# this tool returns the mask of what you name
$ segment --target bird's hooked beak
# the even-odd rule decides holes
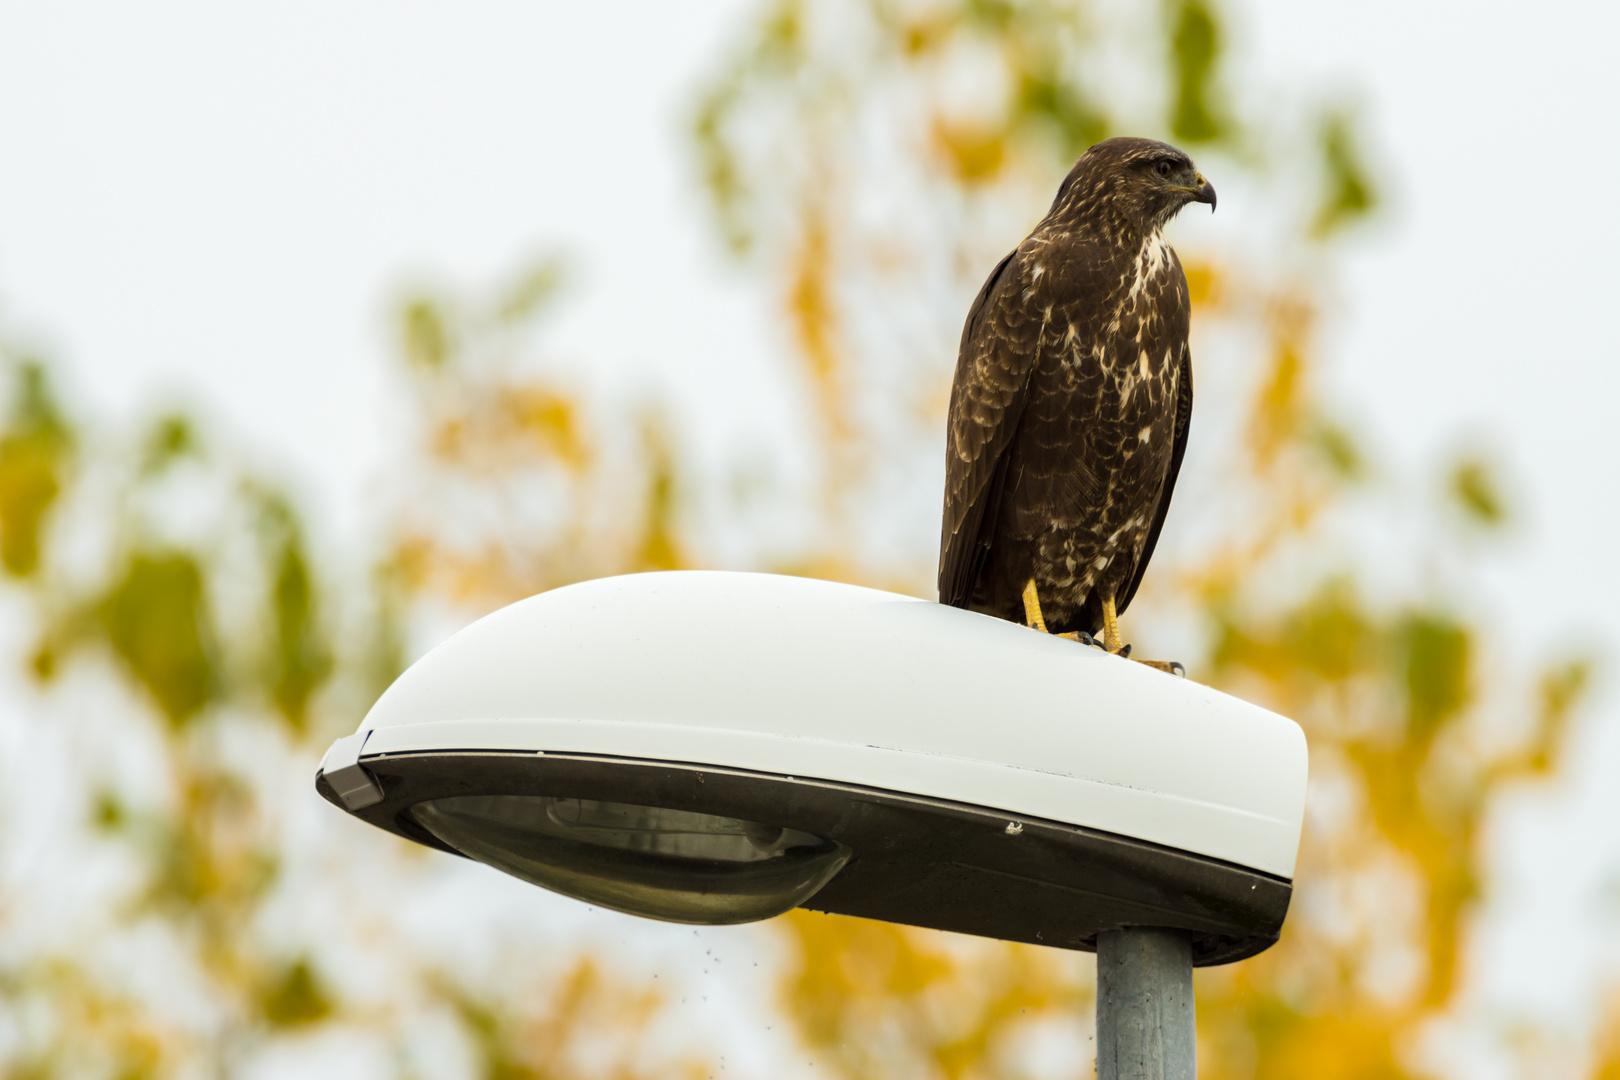
[[[1196,178],[1199,184],[1193,191],[1192,201],[1209,204],[1213,213],[1216,206],[1216,192],[1213,186],[1199,173]]]

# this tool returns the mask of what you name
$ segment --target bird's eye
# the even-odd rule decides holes
[[[1167,178],[1171,175],[1172,169],[1170,162],[1166,161],[1161,161],[1156,165],[1156,170],[1159,176]]]

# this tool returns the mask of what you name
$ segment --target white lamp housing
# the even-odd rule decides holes
[[[721,923],[766,917],[797,906],[1016,940],[1091,950],[1100,931],[1129,926],[1176,927],[1192,936],[1195,963],[1221,963],[1254,954],[1275,940],[1286,913],[1303,815],[1307,762],[1304,735],[1292,721],[1199,684],[1004,621],[895,594],[802,578],[744,573],[667,572],[594,580],[529,598],[480,619],[427,654],[385,691],[354,735],[336,741],[323,760],[316,786],[331,801],[375,825],[601,905],[675,921]]]

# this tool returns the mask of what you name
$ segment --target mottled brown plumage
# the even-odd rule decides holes
[[[1180,150],[1153,140],[1117,137],[1092,146],[1071,169],[1046,217],[991,273],[969,312],[962,336],[949,409],[946,483],[939,578],[940,602],[1022,622],[1024,585],[1035,580],[1049,631],[1096,633],[1103,625],[1103,601],[1111,596],[1122,613],[1135,594],[1160,533],[1184,451],[1192,404],[1188,286],[1178,258],[1162,238],[1162,229],[1188,201],[1215,203],[1214,191]]]

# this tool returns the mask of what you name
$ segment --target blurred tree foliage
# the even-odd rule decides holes
[[[441,297],[413,297],[400,307],[400,369],[415,409],[383,551],[370,575],[313,559],[306,524],[283,490],[207,435],[210,425],[182,415],[163,416],[126,438],[70,414],[40,361],[7,352],[9,414],[0,430],[0,546],[34,638],[25,670],[38,685],[30,724],[78,716],[65,742],[34,740],[30,758],[4,760],[15,797],[1,817],[10,850],[49,843],[33,862],[7,861],[0,907],[0,1077],[144,1077],[238,1075],[327,1032],[380,1040],[382,1067],[404,1075],[439,1075],[433,1054],[448,1054],[451,1069],[497,1079],[696,1075],[697,1065],[649,1053],[625,1033],[652,1024],[666,1001],[661,994],[620,982],[587,956],[537,958],[491,977],[470,963],[447,970],[386,915],[388,891],[404,888],[420,855],[395,845],[362,876],[386,891],[367,905],[323,805],[315,833],[301,820],[319,747],[349,728],[401,666],[403,618],[441,597],[465,612],[586,576],[677,564],[674,470],[665,418],[645,409],[631,419],[640,439],[619,453],[588,402],[554,372],[524,370],[521,339],[555,286],[561,269],[551,261],[522,272],[486,311],[463,309]],[[351,935],[363,939],[361,969],[404,968],[383,990],[333,977]],[[331,917],[330,904],[359,909]]]
[[[546,257],[519,271],[488,303],[426,292],[406,299],[399,320],[400,349],[406,360],[417,441],[402,453],[400,488],[391,494],[390,559],[407,594],[430,593],[470,610],[481,610],[569,582],[627,571],[672,568],[680,564],[676,470],[667,417],[654,405],[639,403],[627,409],[594,397],[579,373],[543,357],[534,337],[565,276],[561,263]]]
[[[888,332],[929,308],[942,333],[929,341],[923,452],[937,454],[940,404],[961,312],[983,274],[1039,214],[1078,147],[1110,131],[1152,134],[1188,145],[1208,173],[1272,197],[1285,226],[1266,266],[1207,241],[1180,240],[1194,293],[1201,423],[1218,431],[1196,448],[1205,462],[1182,482],[1170,528],[1197,536],[1162,554],[1138,631],[1196,626],[1209,652],[1193,673],[1301,720],[1312,743],[1313,796],[1292,916],[1279,947],[1252,961],[1198,975],[1203,1075],[1216,1077],[1403,1076],[1444,1069],[1417,1056],[1424,1031],[1456,1009],[1464,983],[1468,920],[1489,883],[1480,834],[1494,802],[1517,781],[1550,774],[1591,672],[1580,657],[1524,672],[1493,650],[1469,595],[1412,583],[1422,570],[1356,560],[1345,519],[1399,479],[1375,472],[1355,438],[1318,400],[1316,314],[1331,278],[1334,237],[1377,207],[1375,189],[1346,112],[1286,118],[1318,139],[1291,143],[1274,118],[1231,113],[1219,10],[1199,0],[1175,1],[1136,23],[1088,2],[802,3],[776,0],[709,93],[695,129],[718,218],[740,253],[775,272],[836,463],[840,441],[881,445],[907,418],[885,391],[913,383]],[[1087,995],[1089,967],[1057,964],[1021,946],[948,942],[937,935],[798,914],[786,920],[803,957],[783,993],[808,1042],[851,1077],[1025,1075],[1017,1054],[1025,1028],[1072,1014]],[[1445,489],[1468,520],[1491,530],[1510,518],[1493,472],[1479,459],[1453,466]],[[943,311],[928,290],[928,266],[954,266],[958,280]],[[828,482],[847,495],[869,481],[860,469],[831,468]],[[1408,564],[1447,541],[1414,524]],[[964,244],[953,263],[931,239]],[[1012,226],[987,203],[1023,210]],[[1317,193],[1301,198],[1299,177],[1316,177]]]
[[[1358,523],[1401,484],[1320,401],[1318,318],[1340,234],[1378,202],[1348,113],[1277,117],[1244,112],[1219,7],[1197,0],[1121,9],[1072,0],[762,0],[735,52],[717,67],[696,114],[694,145],[724,239],[765,276],[792,341],[812,438],[793,449],[819,470],[802,543],[762,565],[931,592],[935,544],[941,419],[962,315],[983,274],[1040,214],[1075,153],[1113,131],[1157,134],[1188,144],[1225,192],[1245,190],[1283,220],[1271,251],[1179,238],[1195,297],[1201,433],[1150,586],[1131,613],[1135,634],[1180,642],[1193,674],[1298,718],[1310,736],[1314,785],[1293,913],[1281,944],[1254,961],[1199,973],[1201,1059],[1206,1077],[1409,1076],[1447,1071],[1420,1056],[1426,1031],[1456,1014],[1467,979],[1468,923],[1490,884],[1480,837],[1492,808],[1513,784],[1553,773],[1590,672],[1578,657],[1536,669],[1499,652],[1467,583],[1415,564],[1457,539],[1413,509],[1393,561],[1358,558]],[[127,437],[61,403],[46,364],[12,349],[0,447],[0,552],[26,642],[30,737],[35,803],[2,803],[7,838],[48,833],[47,874],[10,860],[0,890],[0,1076],[234,1076],[294,1051],[334,1053],[338,1034],[372,1047],[376,1073],[500,1078],[707,1075],[701,1063],[645,1049],[669,1002],[554,941],[549,963],[445,966],[383,912],[446,863],[347,826],[307,790],[314,757],[399,670],[413,632],[583,577],[704,563],[700,538],[724,510],[680,440],[685,419],[654,404],[612,401],[538,337],[567,269],[546,257],[481,298],[425,289],[400,301],[395,329],[408,416],[388,485],[375,493],[377,552],[358,566],[321,557],[295,501],[197,417],[165,416]],[[1076,955],[797,912],[774,924],[792,948],[779,1003],[819,1068],[852,1078],[1085,1075],[1092,964]],[[1447,509],[1486,533],[1511,521],[1513,506],[1485,460],[1467,457],[1443,471]],[[1620,1052],[1604,1043],[1595,1075],[1617,1075]]]

